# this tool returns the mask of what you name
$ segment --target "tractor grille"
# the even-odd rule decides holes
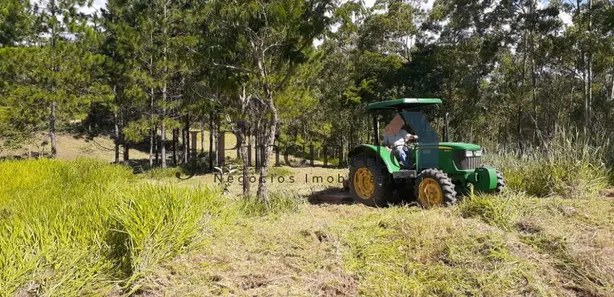
[[[466,155],[465,151],[456,151],[454,154],[454,160],[456,167],[460,170],[468,170],[477,168],[481,166],[481,157],[466,157]]]

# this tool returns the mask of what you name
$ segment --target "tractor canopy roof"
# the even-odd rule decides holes
[[[427,106],[441,104],[443,100],[436,98],[403,98],[401,99],[391,100],[372,103],[367,106],[367,111],[389,110],[406,109],[417,109],[422,108]]]

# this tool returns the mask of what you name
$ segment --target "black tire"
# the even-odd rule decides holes
[[[437,169],[426,169],[419,174],[415,182],[415,196],[418,203],[424,208],[430,208],[436,206],[450,206],[457,203],[457,194],[455,190],[455,186],[450,178],[443,172]],[[421,198],[420,191],[426,191],[419,186],[423,183],[432,183],[430,182],[435,181],[440,190],[441,196],[435,201],[429,201],[426,197]],[[426,192],[422,194],[426,196]]]
[[[497,185],[494,192],[496,194],[500,194],[506,186],[506,182],[502,172],[498,171],[497,172]]]
[[[361,154],[352,158],[350,166],[349,185],[350,194],[356,202],[375,207],[382,207],[387,205],[390,201],[392,192],[391,177],[385,165],[377,162],[374,158]],[[355,176],[359,169],[363,170],[368,170],[372,176],[373,190],[368,196],[364,195],[361,196],[357,191],[357,186],[355,183]]]

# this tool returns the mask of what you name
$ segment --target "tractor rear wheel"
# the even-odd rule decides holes
[[[450,178],[443,172],[437,169],[426,169],[420,173],[415,182],[415,195],[418,202],[422,207],[427,209],[432,207],[441,206],[450,206],[456,204],[457,200],[456,196],[455,186]]]
[[[494,193],[496,194],[500,194],[506,186],[506,182],[502,173],[503,172],[501,172],[497,170],[497,184]]]
[[[386,206],[392,193],[391,187],[390,176],[387,169],[383,164],[379,163],[373,158],[363,154],[353,157],[350,165],[349,184],[350,194],[355,201],[370,206]]]

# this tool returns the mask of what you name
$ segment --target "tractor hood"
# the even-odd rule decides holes
[[[478,150],[482,148],[479,145],[466,143],[450,142],[441,142],[439,143],[418,143],[416,147],[418,149],[436,149],[436,148],[440,149],[461,150]]]

